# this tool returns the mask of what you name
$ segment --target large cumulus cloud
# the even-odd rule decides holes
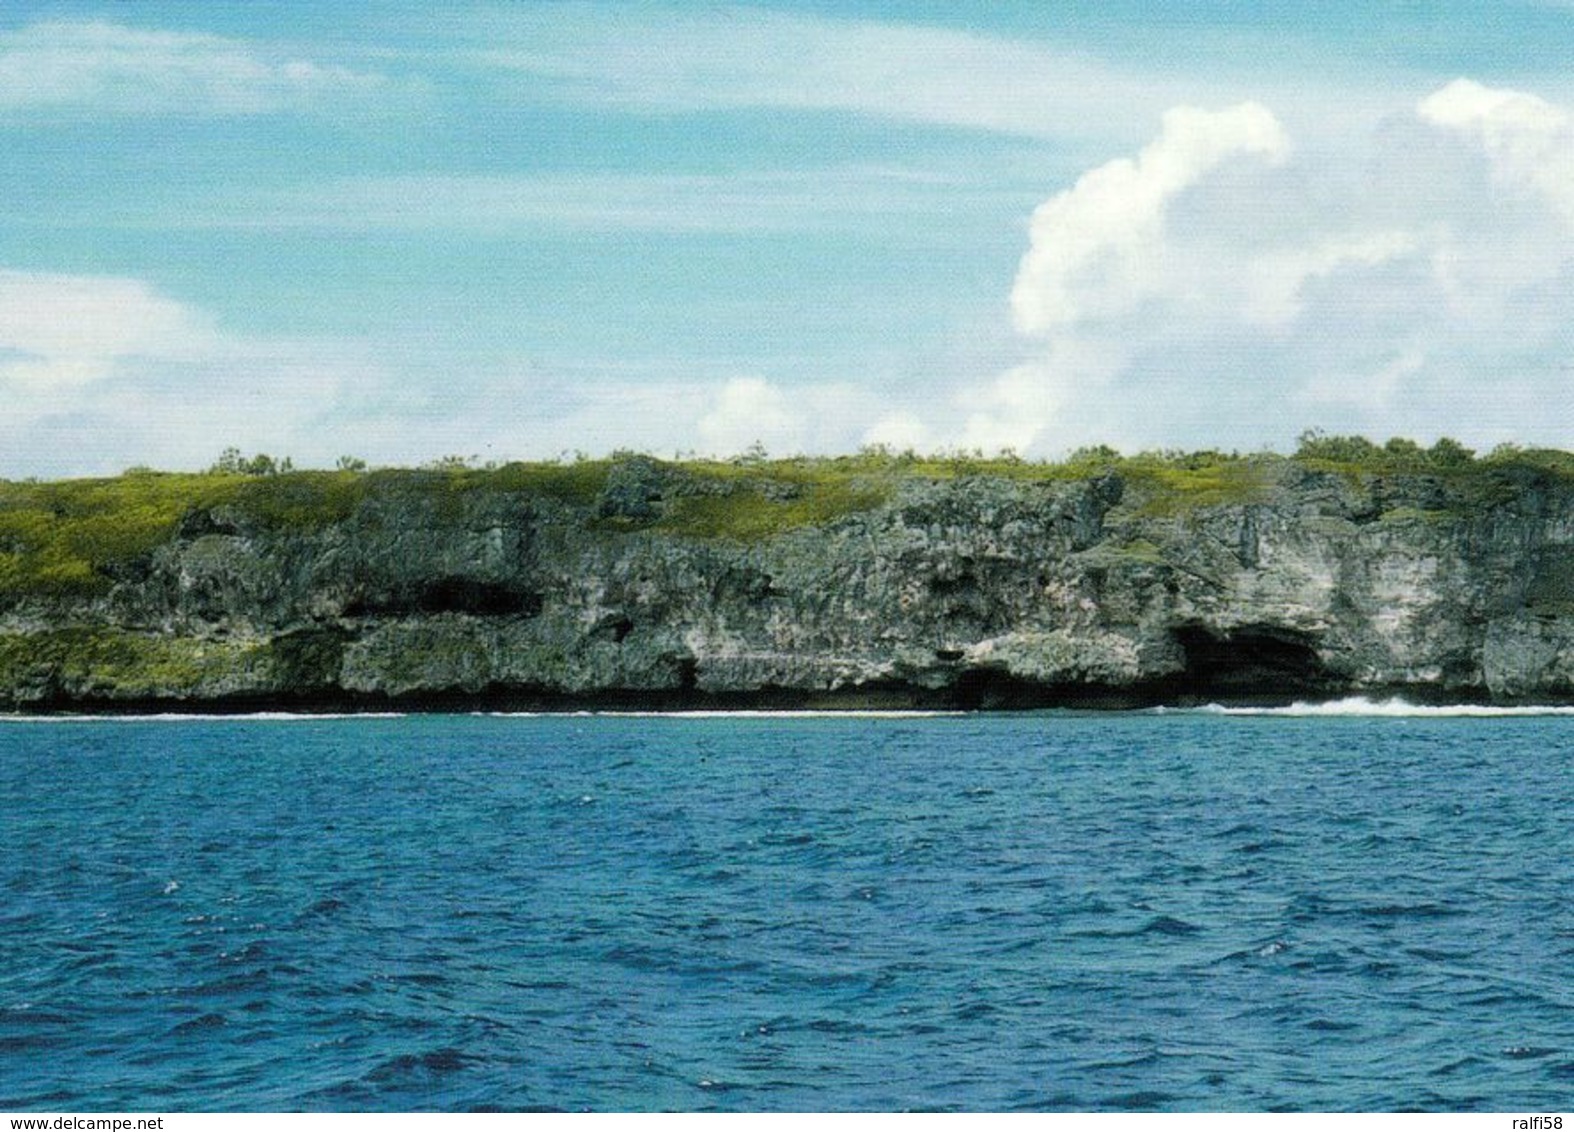
[[[1037,208],[1010,299],[1015,326],[1031,348],[1021,366],[956,394],[957,441],[968,446],[1054,451],[1079,444],[1280,446],[1308,425],[1378,434],[1457,435],[1482,444],[1509,439],[1562,445],[1574,442],[1568,385],[1574,350],[1568,299],[1574,278],[1574,132],[1568,112],[1535,96],[1459,80],[1363,133],[1301,147],[1269,109],[1251,102],[1215,111],[1181,107],[1166,114],[1158,137],[1136,155],[1100,165]]]

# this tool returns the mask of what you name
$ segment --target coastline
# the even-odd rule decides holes
[[[604,693],[581,695],[512,690],[394,696],[366,694],[238,696],[208,699],[145,698],[133,699],[60,698],[45,702],[0,707],[0,719],[131,717],[238,717],[255,716],[395,718],[429,715],[560,716],[589,715],[656,716],[751,715],[794,716],[981,715],[1053,711],[1104,712],[1218,711],[1227,714],[1283,713],[1336,715],[1354,705],[1398,705],[1401,711],[1445,711],[1496,713],[1555,713],[1574,710],[1574,697],[1502,699],[1428,685],[1331,689],[1316,695],[1267,689],[1254,692],[1164,688],[1012,688],[965,698],[928,689],[879,688],[810,693],[779,689],[750,693]]]
[[[0,486],[13,532],[0,552],[0,709],[32,713],[869,710],[1000,711],[1293,704],[1368,695],[1434,704],[1574,704],[1573,456],[1543,453],[1472,462],[1359,464],[1307,456],[1151,456],[1063,466],[994,462],[918,463],[886,458],[710,465],[629,457],[570,465],[510,465],[486,470],[124,476],[114,481]]]

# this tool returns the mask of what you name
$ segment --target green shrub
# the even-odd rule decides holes
[[[1140,513],[1151,516],[1171,516],[1209,507],[1239,505],[1266,500],[1275,480],[1275,468],[1283,458],[1223,456],[1216,454],[1198,454],[1198,459],[1176,459],[1172,454],[1133,458],[1119,467],[1135,498],[1144,500],[1137,506]]]
[[[755,541],[878,506],[905,481],[945,481],[981,476],[1028,483],[1082,480],[1112,471],[1128,483],[1127,504],[1148,515],[1167,515],[1264,499],[1287,459],[1269,454],[1155,451],[1126,456],[1106,445],[1080,449],[1064,462],[1031,462],[1009,453],[956,452],[925,455],[873,447],[845,456],[772,459],[754,450],[735,460],[686,459],[656,466],[690,489],[670,492],[659,520],[598,518],[597,503],[619,458],[523,462],[476,468],[451,460],[440,468],[365,470],[363,462],[346,457],[335,471],[294,471],[287,462],[229,452],[209,473],[163,473],[137,468],[115,478],[43,482],[0,482],[0,598],[31,594],[88,594],[106,591],[114,578],[172,537],[185,515],[227,505],[258,530],[300,531],[342,522],[372,497],[403,494],[425,497],[458,515],[466,494],[484,490],[547,499],[578,510],[584,521],[610,529],[653,527],[678,535]],[[1352,476],[1411,474],[1446,477],[1465,505],[1489,505],[1514,494],[1513,468],[1574,480],[1574,454],[1502,445],[1482,459],[1449,437],[1426,448],[1400,437],[1379,446],[1366,438],[1330,436],[1314,431],[1303,434],[1294,460],[1307,467]]]
[[[673,500],[668,514],[657,522],[656,527],[687,537],[732,539],[747,542],[763,540],[804,526],[821,526],[851,514],[880,506],[888,494],[877,486],[848,479],[800,484],[800,494],[786,498],[773,497],[756,490],[737,490],[723,494],[686,496]]]
[[[258,649],[254,642],[233,640],[211,641],[158,634],[139,634],[111,628],[64,628],[26,635],[0,635],[0,687],[24,687],[44,680],[117,697],[144,697],[192,689],[205,680],[246,671]]]
[[[1329,436],[1318,430],[1309,430],[1300,434],[1296,456],[1299,460],[1316,464],[1340,466],[1340,470],[1379,473],[1421,473],[1448,472],[1469,468],[1475,460],[1475,452],[1449,437],[1442,437],[1429,448],[1423,448],[1412,439],[1393,437],[1380,446],[1362,436]]]
[[[137,559],[170,537],[182,516],[195,506],[223,501],[233,493],[231,477],[138,472],[114,478],[43,483],[0,483],[0,593],[81,593],[107,589],[109,567]]]
[[[272,528],[297,530],[325,526],[349,517],[366,495],[368,483],[366,476],[347,471],[325,472],[312,471],[249,478],[233,486],[229,499],[237,509],[255,518],[261,525]]]

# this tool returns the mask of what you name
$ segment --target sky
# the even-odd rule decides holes
[[[655,454],[838,453],[869,445],[1058,457],[1084,445],[1291,451],[1303,430],[1574,448],[1574,2],[1295,2],[827,3],[291,3],[6,1],[0,22],[0,478],[112,474],[130,466],[205,468],[228,446],[325,467],[347,454],[378,464],[416,464],[448,456],[500,461],[635,449]]]

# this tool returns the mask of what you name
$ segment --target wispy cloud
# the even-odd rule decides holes
[[[250,339],[223,331],[209,313],[136,278],[0,271],[0,402],[0,449],[9,454],[7,473],[19,466],[49,474],[114,471],[133,463],[155,462],[168,466],[199,466],[228,442],[286,451],[315,432],[314,423],[343,399],[347,382],[368,381],[375,370],[342,346],[323,342],[298,343]]]
[[[224,201],[182,202],[166,222],[182,226],[458,233],[519,237],[595,232],[648,232],[672,234],[829,232],[852,231],[895,239],[962,239],[984,219],[993,222],[1029,207],[1038,194],[1028,179],[992,182],[975,173],[868,166],[835,166],[787,171],[741,171],[723,174],[588,173],[422,174],[344,178],[282,190],[235,194]],[[158,222],[156,217],[127,214],[119,219],[130,224]],[[116,223],[115,215],[94,219]]]
[[[145,29],[101,21],[54,21],[36,23],[0,34],[0,113],[47,109],[130,115],[247,115],[301,108],[382,85],[380,75],[294,57],[262,46],[208,34]]]
[[[608,3],[542,3],[522,8],[493,8],[463,25],[471,43],[455,55],[483,69],[512,75],[525,95],[586,107],[649,114],[745,110],[849,113],[880,120],[1049,141],[1062,146],[1137,142],[1166,109],[1180,104],[1217,105],[1252,100],[1283,107],[1282,116],[1299,129],[1316,129],[1334,107],[1372,117],[1382,113],[1396,87],[1435,85],[1435,76],[1387,53],[1381,75],[1359,60],[1326,53],[1314,62],[1269,49],[1277,40],[1266,32],[1244,40],[1231,23],[1199,26],[1185,33],[1173,26],[1114,41],[1057,39],[1054,25],[1076,26],[1076,16],[1045,19],[1041,36],[1009,36],[940,25],[769,10],[740,4]]]
[[[134,356],[189,357],[210,348],[214,337],[210,323],[198,313],[136,279],[21,272],[0,270],[0,347],[8,356],[0,360],[0,386],[50,395],[108,377],[120,358]]]
[[[344,449],[380,461],[416,461],[449,452],[509,458],[584,448],[839,450],[864,442],[1058,451],[1084,443],[1281,446],[1302,428],[1571,443],[1574,348],[1574,116],[1568,96],[1371,68],[1352,83],[1282,73],[1239,52],[1215,69],[1133,52],[1098,59],[1044,39],[732,6],[538,3],[477,9],[355,53],[105,22],[43,21],[0,33],[0,126],[147,116],[168,160],[120,166],[118,152],[78,167],[59,145],[17,146],[26,199],[1,228],[26,246],[0,261],[42,265],[46,240],[69,232],[70,263],[95,262],[80,249],[107,232],[99,273],[0,272],[0,451],[29,471],[107,470],[138,461],[191,466],[230,442],[322,462]],[[343,119],[343,160],[322,161],[321,133],[260,121],[192,131],[174,118],[268,114],[374,103],[385,113]],[[214,311],[239,310],[257,328],[314,282],[316,341],[234,333]],[[426,77],[418,106],[382,97],[417,71]],[[577,242],[570,249],[508,246],[537,238]],[[183,279],[179,298],[148,279]]]
[[[521,366],[456,372],[451,358],[385,357],[363,343],[333,338],[283,339],[248,336],[228,330],[210,313],[137,278],[0,271],[0,451],[7,456],[0,475],[111,473],[137,463],[170,468],[202,468],[228,445],[293,457],[307,466],[329,466],[338,454],[353,453],[379,463],[418,463],[447,454],[503,459],[556,456],[568,449],[735,452],[761,440],[778,451],[849,449],[882,407],[879,392],[847,381],[780,387],[758,376],[678,375],[672,366],[635,372],[564,373]]]
[[[1201,86],[1195,81],[1135,76],[1088,56],[1039,44],[935,27],[797,15],[743,8],[705,8],[700,11],[665,6],[539,5],[524,13],[504,13],[485,23],[492,43],[472,53],[476,62],[532,78],[563,99],[652,112],[754,108],[813,111],[844,110],[901,121],[1058,139],[1109,133],[1112,123],[1140,120]]]

